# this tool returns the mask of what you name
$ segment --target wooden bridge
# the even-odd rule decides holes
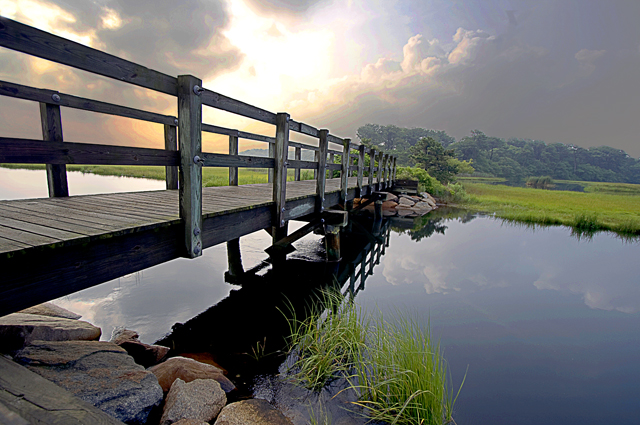
[[[204,249],[264,229],[269,230],[275,243],[287,236],[287,224],[290,219],[313,220],[330,208],[348,209],[349,201],[390,187],[395,179],[396,158],[292,119],[287,113],[273,113],[204,88],[200,79],[190,75],[170,76],[0,16],[0,46],[172,96],[177,99],[178,117],[170,116],[0,80],[0,95],[39,102],[43,140],[0,137],[0,163],[46,164],[50,198],[0,201],[0,316],[180,257],[196,258]],[[155,149],[70,142],[63,141],[61,106],[162,124],[164,128],[164,149]],[[166,190],[102,195],[69,196],[65,164],[166,166]],[[274,126],[274,137],[202,123],[202,105],[228,112]],[[202,153],[202,131],[229,136],[229,154]],[[228,167],[229,187],[202,187],[202,167]],[[238,167],[269,168],[269,183],[238,186]],[[239,155],[239,139],[268,143],[270,158]],[[294,132],[318,139],[317,146],[289,140]],[[302,150],[313,150],[315,161],[302,161]],[[314,180],[301,180],[301,170],[314,170]],[[288,169],[293,169],[293,181],[287,181]],[[338,170],[340,178],[326,178]],[[333,163],[336,156],[340,156],[340,163]]]

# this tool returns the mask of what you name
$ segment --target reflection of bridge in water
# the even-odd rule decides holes
[[[229,296],[207,310],[183,324],[175,324],[170,334],[157,342],[172,348],[172,354],[193,356],[201,360],[209,359],[227,369],[231,378],[240,390],[240,395],[250,395],[253,376],[264,374],[275,374],[285,357],[287,339],[290,334],[289,318],[304,319],[313,309],[325,308],[317,303],[323,290],[339,290],[348,300],[365,288],[366,279],[370,276],[388,247],[391,229],[388,222],[352,220],[350,231],[343,232],[341,243],[343,256],[340,262],[312,261],[292,257],[282,261],[264,262],[233,277],[228,270],[225,277],[241,287],[231,291]]]

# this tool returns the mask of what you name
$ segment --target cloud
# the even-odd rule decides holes
[[[603,56],[607,52],[604,50],[594,50],[582,49],[576,53],[574,57],[578,61],[580,68],[583,71],[583,75],[587,75],[592,73],[595,70],[596,66],[595,64],[597,60]]]

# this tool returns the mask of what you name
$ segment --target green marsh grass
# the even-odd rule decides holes
[[[493,185],[465,182],[464,186],[469,197],[464,203],[465,207],[479,211],[488,212],[506,220],[525,223],[569,226],[580,232],[611,231],[623,236],[640,236],[640,196],[621,195],[608,192],[590,192],[586,193],[563,191],[542,191],[529,188],[523,188],[500,185]]]
[[[311,314],[305,321],[290,320],[292,334],[290,347],[296,359],[290,370],[294,380],[310,390],[319,391],[336,379],[344,378],[348,384],[342,391],[354,390],[359,397],[353,404],[354,409],[374,421],[380,421],[392,424],[422,424],[440,425],[453,422],[452,413],[456,399],[450,386],[447,366],[438,343],[433,342],[427,325],[426,329],[421,326],[419,321],[399,312],[386,321],[381,312],[370,315],[339,294],[333,293],[324,293],[320,304],[327,307],[328,314]],[[315,306],[314,311],[321,310]]]

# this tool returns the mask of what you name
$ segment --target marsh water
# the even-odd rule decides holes
[[[224,244],[206,250],[199,260],[178,259],[56,300],[57,304],[74,311],[103,329],[103,339],[109,339],[112,328],[122,325],[140,332],[142,341],[151,343],[161,338],[183,352],[211,353],[221,363],[229,352],[244,360],[223,365],[243,391],[256,391],[257,396],[271,397],[264,373],[276,373],[283,357],[276,353],[286,332],[278,306],[284,293],[290,303],[304,303],[329,272],[342,276],[339,286],[356,288],[355,302],[369,310],[380,309],[386,314],[402,311],[430,324],[432,335],[440,340],[455,386],[467,375],[453,415],[458,424],[635,424],[640,415],[640,243],[602,232],[590,238],[578,238],[566,227],[534,228],[505,224],[491,217],[441,209],[415,220],[391,219],[372,240],[367,234],[371,224],[365,218],[345,244],[344,264],[338,267],[324,264],[321,235],[312,235],[301,241],[283,265],[268,264],[264,250],[271,240],[265,231],[240,238],[243,265],[249,278],[231,284],[226,281],[227,255]],[[15,187],[7,177],[27,172],[44,193],[24,196],[46,196],[43,172],[0,169],[0,199],[12,198]],[[266,364],[253,367],[250,347],[262,347]],[[88,186],[107,184],[107,177],[89,176],[94,181]],[[131,190],[131,179],[121,179],[118,189]],[[157,189],[158,182],[148,182],[148,189]],[[20,174],[20,184],[26,185],[27,176]]]

